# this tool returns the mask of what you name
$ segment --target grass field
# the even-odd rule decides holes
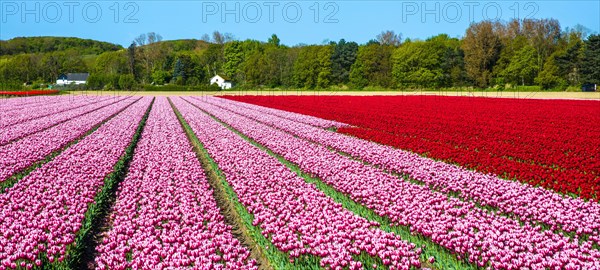
[[[289,91],[282,90],[274,91],[265,91],[255,90],[253,91],[222,91],[216,92],[156,91],[149,92],[139,91],[129,92],[131,91],[74,91],[70,94],[81,95],[125,95],[148,96],[192,96],[215,95],[297,95],[310,96],[341,95],[364,96],[397,95],[422,95],[445,96],[466,96],[479,97],[502,98],[521,98],[544,99],[595,99],[600,100],[600,92],[480,92],[458,91],[368,91],[363,92],[359,91]]]

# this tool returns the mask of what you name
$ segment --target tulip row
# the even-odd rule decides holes
[[[413,179],[426,184],[432,189],[445,193],[456,194],[463,200],[473,200],[483,206],[488,206],[503,214],[516,215],[519,220],[549,225],[551,230],[561,230],[576,234],[581,239],[588,237],[597,244],[600,244],[600,204],[576,198],[565,197],[548,190],[498,178],[494,176],[471,171],[456,166],[422,157],[416,154],[337,133],[288,120],[284,118],[262,113],[260,106],[216,98],[212,98],[204,100],[223,109],[231,111],[282,130],[299,137],[324,145],[395,173],[407,175]]]
[[[290,161],[297,164],[301,169],[318,177],[341,192],[399,225],[410,226],[412,230],[455,252],[482,267],[487,266],[504,269],[529,268],[583,268],[587,269],[600,267],[600,251],[593,249],[591,242],[587,241],[580,245],[577,239],[573,240],[527,224],[521,225],[517,221],[490,213],[477,207],[471,202],[464,202],[441,193],[433,192],[427,187],[410,183],[359,162],[331,152],[326,147],[308,142],[245,117],[239,116],[208,103],[193,99],[192,103],[211,114]]]
[[[99,109],[114,103],[125,98],[120,98],[118,99],[108,99],[95,103],[83,106],[57,114],[35,119],[27,122],[23,122],[0,129],[0,145],[4,145],[10,142],[40,131],[82,115]]]
[[[2,109],[9,109],[10,106],[17,105],[17,106],[21,105],[25,105],[38,103],[44,101],[49,101],[53,99],[51,98],[61,97],[59,96],[49,96],[43,97],[33,96],[31,97],[24,97],[18,98],[2,99],[0,102],[0,106],[7,106]]]
[[[249,260],[249,251],[245,248],[233,237],[230,226],[225,225],[201,166],[175,114],[166,98],[162,97],[155,100],[140,140],[137,145],[127,176],[120,185],[113,211],[109,219],[112,223],[101,244],[97,249],[96,263],[99,269],[154,269],[192,267],[204,269],[223,267],[230,269],[256,269],[255,260]]]
[[[0,108],[3,113],[9,112],[16,111],[43,106],[56,103],[64,100],[68,97],[62,96],[36,96],[34,97],[26,97],[0,100]]]
[[[600,124],[600,107],[595,101],[469,98],[463,97],[388,96],[376,97],[322,96],[318,97],[225,97],[232,99],[324,118],[351,124],[352,128],[340,127],[339,132],[389,145],[486,173],[493,173],[507,179],[515,179],[535,186],[539,185],[559,192],[576,194],[586,199],[600,199],[597,195],[600,190],[600,158],[597,154],[600,150]]]
[[[240,201],[254,217],[253,225],[261,228],[263,233],[277,249],[287,253],[292,262],[302,263],[301,259],[307,256],[318,257],[320,267],[362,269],[362,256],[379,259],[383,264],[396,269],[408,269],[412,266],[420,266],[419,252],[414,245],[401,240],[398,236],[375,228],[378,224],[356,216],[325,195],[313,185],[307,183],[275,158],[254,146],[182,99],[173,99],[175,105],[189,124],[210,155],[216,162],[224,174],[228,183],[232,186]],[[316,265],[297,265],[296,267],[314,267]]]
[[[18,172],[45,158],[53,152],[62,148],[74,140],[80,137],[94,127],[122,110],[138,99],[126,99],[83,115],[69,120],[45,130],[30,135],[21,139],[0,147],[0,183],[4,181],[9,177]]]
[[[324,119],[304,114],[283,111],[266,107],[259,107],[259,110],[264,113],[273,115],[297,122],[306,124],[322,128],[332,128],[351,127],[348,125],[340,122],[329,120]],[[200,99],[210,99],[210,96],[204,96]]]
[[[22,109],[24,110],[10,111],[9,112],[3,111],[0,115],[0,128],[8,127],[15,124],[20,123],[39,118],[46,116],[53,115],[63,112],[95,103],[100,101],[103,99],[96,99],[78,98],[74,100],[62,99],[61,102],[50,104],[46,104],[41,108],[34,109],[26,108]]]
[[[89,135],[22,179],[0,196],[0,212],[3,216],[0,220],[0,266],[14,268],[18,266],[26,268],[41,266],[43,262],[63,264],[68,257],[67,249],[72,246],[86,216],[88,208],[94,205],[95,196],[103,186],[105,177],[113,170],[113,166],[118,162],[136,133],[138,126],[151,102],[152,98],[143,98],[107,122]]]
[[[562,168],[557,165],[541,165],[531,160],[522,160],[507,156],[498,156],[487,151],[471,150],[462,147],[442,143],[436,140],[424,139],[418,135],[413,137],[402,137],[389,133],[382,133],[381,131],[361,128],[347,129],[342,128],[337,131],[345,134],[415,152],[422,153],[426,156],[440,160],[484,173],[491,173],[508,180],[516,180],[534,186],[540,186],[563,194],[576,195],[585,199],[591,199],[598,202],[600,198],[596,196],[600,182],[597,174],[591,171],[594,160],[593,155],[587,158],[573,157],[573,161],[577,159],[583,171],[566,168]],[[572,140],[572,144],[589,145],[585,151],[600,151],[600,149],[594,149],[593,144],[579,140]],[[522,148],[531,148],[532,143],[526,142],[518,142]],[[496,151],[500,151],[505,146],[495,145]],[[560,149],[553,149],[552,152],[564,152]],[[523,136],[538,136],[536,135],[517,135],[516,138]],[[539,151],[541,155],[548,151]],[[443,140],[442,135],[439,140]]]

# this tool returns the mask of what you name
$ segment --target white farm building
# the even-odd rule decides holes
[[[224,76],[219,75],[215,75],[215,76],[211,78],[210,82],[211,86],[212,84],[216,84],[222,89],[231,89],[233,85],[232,81],[228,78]]]
[[[57,85],[66,85],[75,84],[77,85],[82,84],[86,84],[87,80],[89,76],[89,73],[67,73],[65,74],[61,74],[58,78],[56,82]]]

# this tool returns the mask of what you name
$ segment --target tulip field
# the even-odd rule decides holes
[[[561,193],[571,193],[586,199],[600,200],[600,105],[598,101],[570,100],[552,100],[419,96],[390,96],[386,97],[330,96],[326,97],[294,96],[227,96],[231,99],[347,123],[352,126],[339,128],[337,132],[406,150],[484,173],[492,173],[506,179],[516,180],[554,190]]]
[[[0,107],[0,269],[600,269],[600,101],[536,100],[413,96],[379,97],[337,96],[180,96],[164,97],[135,96],[49,96],[6,99]]]

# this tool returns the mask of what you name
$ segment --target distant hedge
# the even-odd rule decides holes
[[[160,86],[152,85],[144,85],[142,90],[147,91],[221,91],[221,89],[216,85],[215,84],[211,85],[185,86],[179,85],[164,85]]]

